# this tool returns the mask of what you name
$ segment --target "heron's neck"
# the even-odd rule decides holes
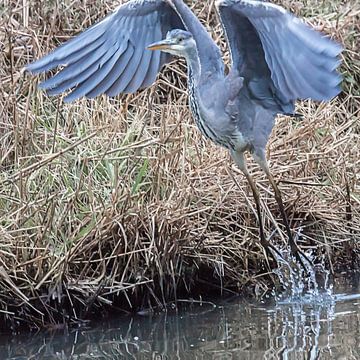
[[[190,49],[189,49],[185,55],[185,58],[187,62],[188,72],[188,80],[192,79],[195,83],[196,84],[199,82],[201,74],[201,67],[197,49],[195,47]]]

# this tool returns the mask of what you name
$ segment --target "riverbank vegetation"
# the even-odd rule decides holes
[[[271,286],[263,250],[260,245],[253,200],[247,183],[232,163],[226,151],[206,141],[197,130],[187,106],[186,71],[183,61],[177,61],[166,67],[155,86],[134,95],[111,99],[81,100],[69,105],[62,104],[61,98],[50,98],[37,89],[39,78],[21,72],[24,66],[103,17],[120,2],[114,1],[7,0],[1,5],[0,44],[0,114],[0,319],[3,328],[14,329],[21,325],[36,328],[57,324],[75,324],[84,319],[117,311],[161,310],[166,304],[179,298],[202,298],[208,295],[233,292],[261,297]],[[352,269],[359,265],[360,201],[359,193],[360,153],[359,143],[360,65],[359,51],[360,9],[357,1],[284,1],[282,4],[344,45],[342,72],[344,76],[343,93],[329,103],[299,102],[297,112],[303,115],[302,120],[282,117],[277,120],[268,149],[271,169],[280,186],[291,225],[303,249],[325,259],[329,268],[335,272]],[[278,248],[285,248],[286,238],[271,187],[257,166],[251,160],[249,166],[260,187],[266,231]],[[213,37],[225,48],[218,22],[215,18],[213,1],[193,1],[194,9],[211,30]]]

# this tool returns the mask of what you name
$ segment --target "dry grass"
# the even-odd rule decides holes
[[[243,176],[236,171],[225,151],[205,141],[196,129],[187,107],[185,68],[182,62],[168,66],[155,86],[136,95],[112,99],[100,98],[94,101],[83,100],[65,106],[60,99],[47,97],[36,88],[39,79],[20,73],[23,66],[102,17],[119,2],[102,0],[80,1],[5,0],[1,6],[0,43],[1,48],[0,69],[0,150],[0,318],[7,329],[26,324],[34,328],[61,322],[75,323],[97,312],[120,308],[127,311],[159,306],[186,294],[205,296],[209,291],[228,290],[264,293],[270,284],[264,268],[264,255],[259,243],[253,200]],[[297,110],[305,116],[302,120],[279,118],[268,148],[272,171],[280,183],[292,228],[301,234],[301,245],[326,255],[330,268],[353,267],[358,259],[358,235],[360,230],[359,163],[359,111],[360,97],[359,20],[360,8],[357,2],[324,1],[305,0],[283,4],[345,44],[343,72],[345,80],[343,95],[327,104],[300,103]],[[250,166],[261,190],[265,225],[268,235],[276,231],[272,239],[280,247],[286,243],[274,198],[268,183],[257,167],[250,161]],[[220,29],[213,15],[208,16],[208,8],[213,1],[194,2],[197,13],[212,27],[213,36],[220,41]]]

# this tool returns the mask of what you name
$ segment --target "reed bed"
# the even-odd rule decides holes
[[[74,325],[93,316],[104,316],[116,310],[125,312],[163,310],[169,302],[186,297],[202,298],[211,294],[238,293],[262,297],[272,286],[262,249],[259,244],[257,223],[251,192],[244,178],[232,163],[226,151],[206,141],[197,130],[187,106],[185,63],[180,60],[166,66],[155,86],[136,94],[109,99],[81,100],[67,106],[58,98],[50,98],[36,88],[40,79],[23,72],[23,65],[37,58],[104,16],[122,1],[78,0],[70,1],[6,0],[0,7],[0,74],[1,78],[0,99],[0,316],[3,329],[16,329],[20,326],[36,328],[58,324]],[[320,105],[306,100],[298,104],[297,112],[304,114],[302,119],[279,117],[268,148],[271,169],[281,188],[288,216],[301,246],[325,261],[334,273],[356,268],[359,264],[360,199],[359,192],[359,143],[360,65],[359,50],[360,8],[357,1],[321,1],[307,0],[291,2],[278,1],[345,45],[341,71],[344,76],[343,93],[329,103]],[[265,177],[251,160],[249,166],[260,188],[266,232],[277,247],[285,248],[286,238],[272,191]],[[192,1],[193,7],[225,51],[225,46],[220,27],[213,13],[214,1]]]

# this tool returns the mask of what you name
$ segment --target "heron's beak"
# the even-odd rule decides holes
[[[151,44],[146,48],[149,50],[166,50],[171,49],[171,48],[173,45],[173,43],[171,39],[165,39],[158,42]]]

